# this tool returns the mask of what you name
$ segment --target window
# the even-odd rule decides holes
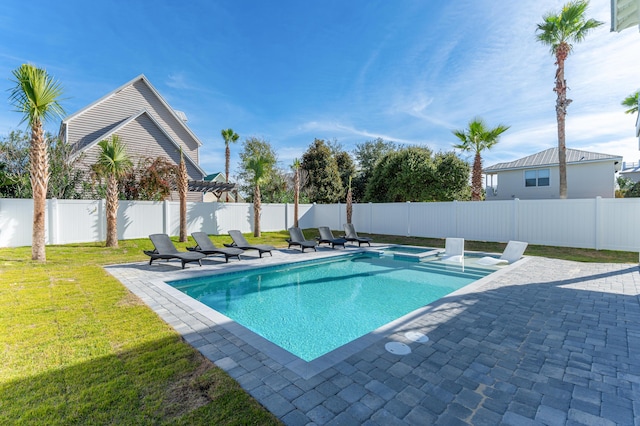
[[[550,185],[550,169],[541,169],[539,170],[531,170],[525,171],[525,187],[546,186]]]

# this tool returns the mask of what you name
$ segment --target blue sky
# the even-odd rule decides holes
[[[0,90],[5,95],[4,107],[0,107],[0,136],[19,127],[20,116],[8,105],[11,71],[26,62],[45,68],[65,87],[63,106],[69,115],[143,73],[174,108],[186,112],[189,126],[202,141],[200,166],[209,173],[224,169],[224,146],[219,130],[231,127],[243,138],[255,136],[269,140],[276,150],[283,168],[302,155],[314,138],[337,140],[350,152],[359,143],[379,137],[406,144],[426,145],[436,151],[450,151],[456,140],[450,131],[464,128],[470,119],[479,115],[491,125],[504,124],[512,126],[493,149],[484,154],[484,165],[513,160],[557,145],[554,82],[555,65],[547,47],[535,41],[535,28],[546,12],[559,10],[564,1],[540,0],[373,1],[206,1],[63,1],[57,2],[4,0],[0,20]],[[588,15],[606,23],[575,47],[565,66],[571,100],[567,121],[567,147],[624,156],[625,161],[640,161],[634,116],[624,114],[619,101],[640,87],[640,35],[636,29],[610,33],[610,0],[592,0]],[[232,175],[236,170],[240,144],[232,145]],[[47,124],[47,129],[56,132],[60,122]]]

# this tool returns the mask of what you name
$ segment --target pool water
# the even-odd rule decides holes
[[[418,262],[404,261],[376,253],[358,253],[323,259],[170,282],[172,286],[306,361],[310,361],[479,279],[491,273],[495,269],[473,268],[438,261]]]

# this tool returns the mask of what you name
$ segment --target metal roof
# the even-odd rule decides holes
[[[483,172],[488,173],[507,170],[529,168],[558,165],[558,147],[545,150],[540,152],[514,161],[500,163],[484,168]],[[622,156],[618,156],[571,149],[566,148],[566,156],[567,164],[573,163],[586,162],[613,161],[622,162]]]

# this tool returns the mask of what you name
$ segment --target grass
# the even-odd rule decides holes
[[[75,244],[47,247],[48,260],[45,264],[30,261],[31,247],[0,249],[0,402],[0,424],[280,424],[277,420],[239,387],[235,381],[204,358],[153,312],[103,269],[102,265],[149,260],[141,251],[153,247],[148,239],[122,241],[118,249],[108,249],[97,243]],[[638,263],[637,253],[537,246],[529,246],[526,254],[589,262]],[[443,240],[422,238],[370,235],[378,242],[443,247]],[[247,237],[249,241],[286,247],[287,232],[269,232],[259,239]],[[466,250],[501,252],[505,244],[466,241]],[[229,236],[214,236],[213,241],[219,245],[230,241]],[[304,233],[309,240],[317,235],[317,230],[308,229]],[[179,249],[184,249],[187,244],[176,243]]]

